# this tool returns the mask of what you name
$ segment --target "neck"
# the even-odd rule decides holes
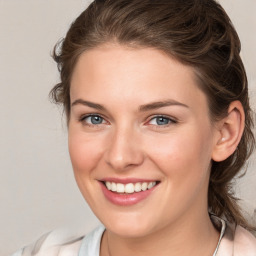
[[[144,237],[129,238],[125,237],[121,237],[108,230],[104,233],[101,248],[101,256],[118,256],[116,255],[128,256],[132,255],[137,256],[147,255],[148,256],[154,255],[163,256],[188,256],[197,256],[212,255],[218,243],[219,235],[213,225],[207,212],[202,216],[197,216],[188,218],[185,216],[178,221],[155,232],[151,233]]]

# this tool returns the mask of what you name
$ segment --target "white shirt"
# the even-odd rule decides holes
[[[101,225],[85,236],[76,238],[65,235],[64,236],[58,233],[52,232],[43,236],[34,243],[13,254],[12,256],[99,256],[100,250],[100,243],[105,227]],[[225,221],[213,215],[210,217],[216,227],[220,232],[220,236],[218,245],[213,255],[214,256],[256,256],[256,238],[242,227],[233,225],[227,225]]]

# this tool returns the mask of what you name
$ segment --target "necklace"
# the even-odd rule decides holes
[[[219,218],[218,219],[220,220],[221,224],[221,231],[217,246],[213,255],[214,256],[216,256],[219,248],[220,244],[225,232],[226,226],[226,222],[223,220]]]

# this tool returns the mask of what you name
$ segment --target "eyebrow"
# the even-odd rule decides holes
[[[72,107],[76,105],[80,105],[79,104],[83,105],[96,109],[103,111],[106,111],[106,109],[103,105],[99,104],[84,100],[80,99],[78,99],[74,101],[71,105],[71,107]]]
[[[143,105],[140,106],[139,109],[140,112],[144,112],[152,110],[169,106],[179,106],[189,108],[188,106],[175,100],[169,99],[169,100],[154,102]],[[95,103],[81,99],[76,99],[71,105],[72,107],[79,104],[87,106],[98,110],[105,111],[106,111],[106,109],[103,105]]]
[[[165,107],[170,106],[179,106],[189,108],[188,106],[184,104],[174,100],[170,99],[168,100],[156,102],[154,102],[140,106],[139,109],[142,112],[144,112],[156,109]]]

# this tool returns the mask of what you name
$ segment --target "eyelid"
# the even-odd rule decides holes
[[[98,126],[102,124],[107,124],[108,122],[104,116],[100,114],[96,113],[89,113],[91,114],[87,114],[81,115],[78,119],[78,121],[83,123],[83,122],[87,124],[85,125]],[[99,124],[94,124],[86,123],[85,120],[86,118],[91,117],[95,117],[95,116],[99,117],[103,119],[103,123]]]
[[[145,123],[147,125],[157,126],[161,126],[163,127],[175,124],[179,123],[178,122],[178,120],[176,118],[172,117],[162,114],[156,114],[154,115],[149,117]],[[104,124],[109,124],[109,123],[104,115],[96,113],[87,113],[89,114],[84,114],[79,117],[78,120],[78,121],[83,123],[83,122],[87,124],[85,125],[98,126]],[[95,117],[93,116],[97,116],[103,119],[103,123],[98,124],[94,124],[86,123],[85,120],[86,118],[91,117]],[[162,125],[149,124],[149,122],[157,118],[164,118],[169,120],[170,122],[168,124]]]
[[[155,115],[150,117],[146,123],[146,124],[150,125],[154,125],[153,124],[150,124],[148,123],[154,119],[159,118],[164,118],[169,120],[171,122],[165,125],[155,125],[156,126],[160,126],[164,127],[172,124],[177,124],[178,122],[178,120],[176,118],[161,114],[157,115],[157,114]]]

